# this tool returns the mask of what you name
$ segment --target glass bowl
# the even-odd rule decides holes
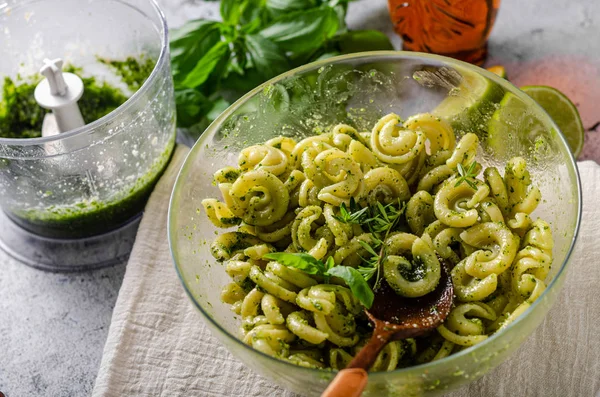
[[[217,187],[212,184],[212,175],[218,169],[228,165],[236,165],[239,151],[244,147],[281,135],[300,138],[322,131],[339,122],[351,123],[359,130],[370,130],[377,118],[394,111],[404,119],[417,113],[443,110],[459,135],[474,131],[482,144],[476,160],[483,165],[502,167],[513,156],[522,156],[527,160],[534,182],[541,190],[543,199],[533,215],[544,219],[550,223],[555,241],[553,265],[544,294],[518,319],[481,343],[435,362],[388,372],[370,373],[365,396],[435,396],[473,381],[503,362],[538,326],[555,300],[562,285],[579,227],[581,208],[581,191],[577,168],[565,140],[547,114],[530,98],[506,81],[482,69],[448,58],[418,53],[396,52],[374,52],[356,54],[328,59],[296,69],[278,77],[253,90],[234,104],[213,123],[194,146],[181,170],[172,195],[169,217],[169,239],[176,268],[185,289],[211,330],[231,352],[255,371],[287,389],[309,396],[319,396],[336,372],[299,367],[253,350],[239,339],[238,329],[240,320],[220,298],[221,288],[231,281],[223,267],[214,260],[210,252],[216,229],[201,209],[201,200],[207,197],[220,197]]]
[[[130,99],[103,117],[75,130],[44,138],[0,138],[0,208],[19,226],[35,235],[50,239],[75,239],[99,235],[124,225],[140,214],[154,185],[167,165],[174,147],[175,135],[175,105],[170,67],[166,21],[154,0],[10,0],[0,3],[0,96],[5,77],[17,81],[35,76],[46,58],[63,58],[66,64],[77,68],[75,72],[84,77],[93,77],[121,90]],[[150,61],[151,72],[143,84],[134,91],[126,78],[115,80],[118,76],[100,60],[125,61],[132,57],[141,63]]]

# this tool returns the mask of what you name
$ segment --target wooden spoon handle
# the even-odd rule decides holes
[[[394,335],[394,331],[389,331],[385,330],[385,325],[376,319],[375,324],[375,329],[371,337],[366,345],[362,347],[362,348],[348,365],[347,368],[362,368],[367,370],[372,366],[381,350],[384,348]]]
[[[380,322],[376,321],[376,326],[372,336],[369,341],[358,353],[345,370],[340,371],[320,397],[359,397],[366,386],[368,377],[367,372],[376,359],[378,354],[382,349],[390,340],[393,335],[393,332],[386,331],[384,326]]]
[[[321,397],[359,397],[366,386],[368,378],[366,370],[359,368],[348,368],[339,372],[334,379],[329,385],[326,390],[322,393]]]

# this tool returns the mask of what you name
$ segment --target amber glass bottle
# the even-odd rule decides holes
[[[395,30],[403,39],[403,50],[433,53],[448,56],[480,65],[484,62],[487,54],[487,39],[492,28],[501,0],[388,0],[389,10]]]

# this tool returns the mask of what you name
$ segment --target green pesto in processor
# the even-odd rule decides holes
[[[109,60],[105,58],[98,57],[97,60],[101,63],[106,65],[116,73],[132,92],[134,92],[138,90],[149,76],[154,68],[155,62],[151,59],[144,60],[144,57],[137,59],[133,57],[127,57],[124,61],[116,60]]]
[[[44,117],[49,111],[39,106],[35,100],[34,95],[35,88],[42,78],[39,74],[25,78],[19,75],[14,80],[8,77],[4,77],[0,99],[0,138],[35,138],[40,137]],[[78,74],[84,84],[84,93],[78,104],[85,123],[88,124],[105,116],[127,101],[128,97],[122,90],[94,77],[82,77],[82,69],[68,64],[64,71]],[[124,60],[110,60],[102,58],[97,58],[99,62],[105,65],[115,73],[132,92],[137,91],[149,76],[153,69],[155,64],[153,59],[142,57],[138,59],[131,56]]]
[[[102,234],[123,225],[133,219],[142,211],[149,196],[168,165],[175,145],[175,130],[171,139],[167,144],[163,153],[158,156],[145,174],[138,178],[131,188],[116,192],[107,200],[91,199],[65,205],[55,205],[44,208],[36,208],[25,210],[7,211],[8,216],[23,228],[39,235],[54,238],[79,238]],[[34,90],[41,79],[39,75],[24,78],[19,76],[14,80],[5,76],[0,99],[0,138],[35,138],[41,136],[42,123],[48,110],[41,108],[34,99]],[[124,103],[129,97],[122,90],[94,77],[82,77],[82,69],[68,64],[63,70],[80,75],[84,86],[84,93],[78,104],[85,122],[88,124],[108,114]],[[98,57],[97,60],[113,71],[132,93],[138,90],[150,75],[156,62],[143,56],[138,59],[130,57],[124,60],[110,60]]]
[[[163,153],[156,159],[146,174],[137,179],[136,183],[129,189],[118,192],[108,200],[103,201],[93,200],[85,200],[70,205],[58,206],[53,206],[43,209],[20,210],[7,215],[23,228],[39,235],[55,238],[78,238],[96,235],[112,230],[128,222],[142,211],[150,194],[167,167],[172,156],[175,140],[173,136]]]

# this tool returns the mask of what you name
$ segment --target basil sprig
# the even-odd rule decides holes
[[[174,80],[178,122],[179,127],[192,127],[200,132],[232,102],[254,87],[275,76],[293,68],[318,59],[352,52],[393,49],[389,39],[380,31],[349,31],[344,23],[349,0],[222,0],[220,6],[222,22],[203,20],[191,20],[180,28],[171,31],[171,63]]]
[[[313,275],[319,275],[325,277],[325,282],[329,282],[330,276],[341,278],[348,286],[356,298],[360,301],[362,305],[368,309],[372,306],[374,298],[374,294],[370,286],[360,272],[353,268],[348,266],[336,266],[332,257],[328,257],[325,262],[316,259],[309,254],[301,253],[270,253],[263,256],[264,259],[274,260],[283,265],[299,269],[308,274]]]

